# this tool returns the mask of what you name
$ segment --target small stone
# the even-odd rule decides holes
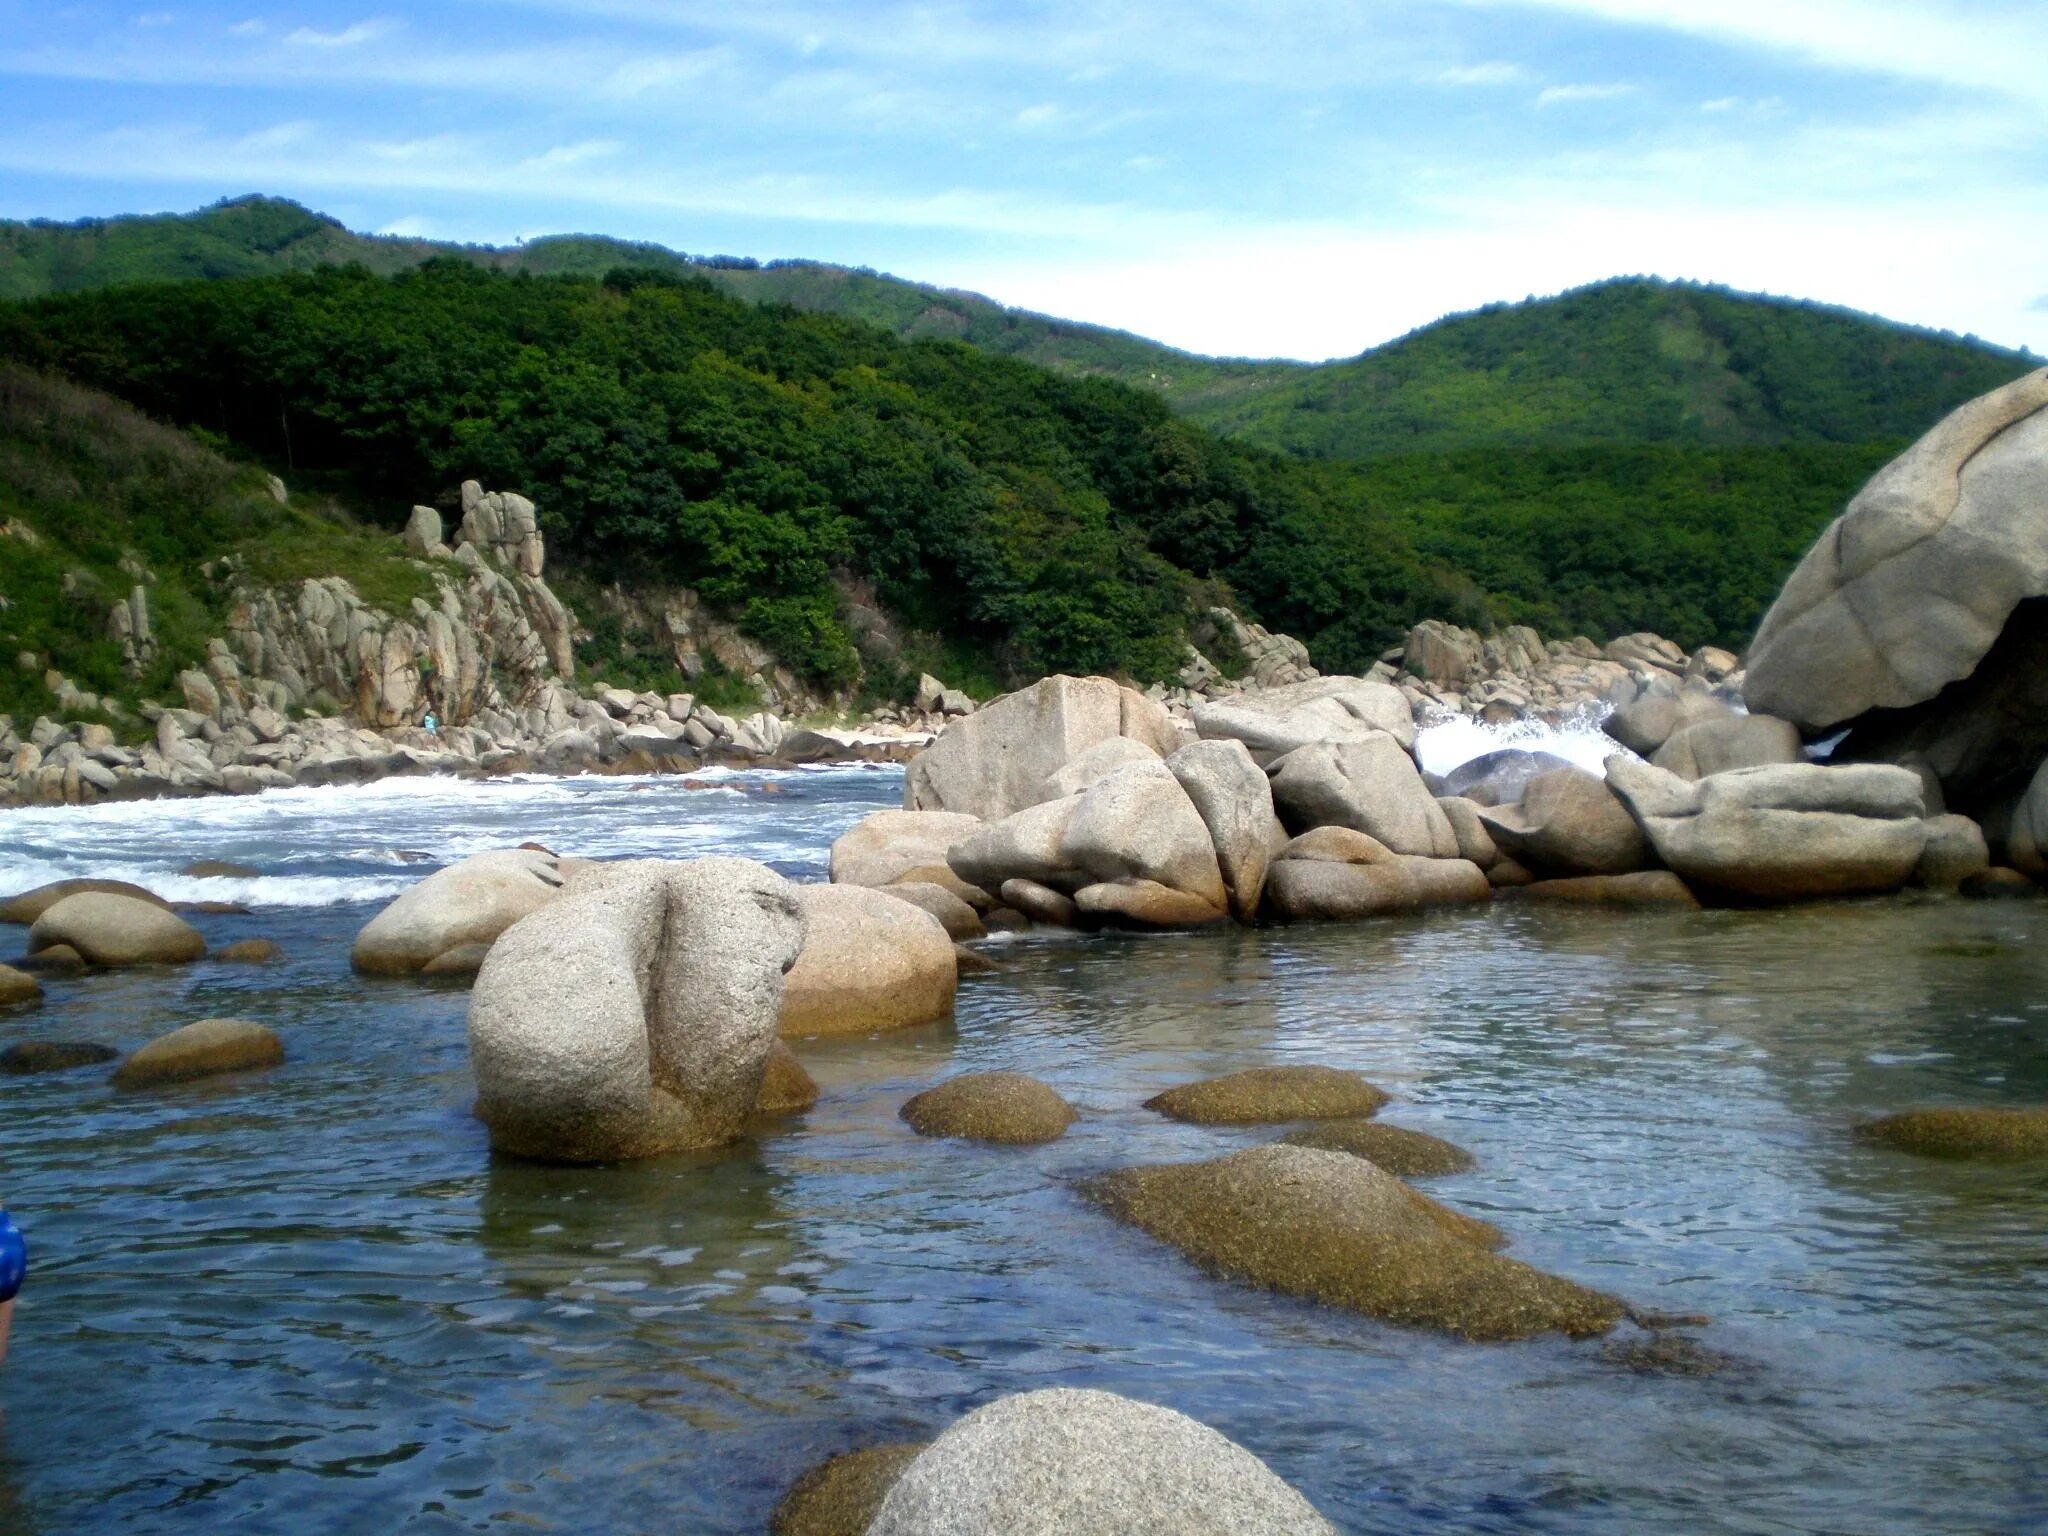
[[[990,957],[957,942],[954,946],[957,974],[962,978],[974,975],[998,974],[1001,969]]]
[[[1858,1136],[1900,1150],[1926,1156],[1984,1160],[2030,1158],[2048,1155],[2048,1107],[2021,1108],[1936,1108],[1902,1112],[1857,1126]]]
[[[1958,886],[1959,894],[1968,899],[1989,900],[2035,899],[2043,894],[2042,888],[2018,870],[2005,867],[1993,867],[1984,871],[1965,877]]]
[[[1367,1119],[1349,1119],[1325,1122],[1282,1137],[1283,1144],[1340,1152],[1367,1159],[1394,1175],[1405,1178],[1442,1176],[1467,1171],[1475,1165],[1469,1151],[1432,1135]]]
[[[284,1060],[282,1042],[273,1030],[255,1022],[233,1019],[206,1019],[174,1031],[144,1045],[123,1062],[113,1078],[119,1088],[147,1087],[224,1073],[275,1066]]]
[[[254,964],[272,963],[282,958],[282,951],[274,942],[266,939],[257,938],[241,940],[227,945],[214,952],[212,958],[220,963]]]
[[[900,1115],[919,1135],[962,1138],[1014,1144],[1036,1144],[1058,1140],[1077,1117],[1071,1107],[1051,1086],[1023,1074],[1001,1071],[964,1074],[913,1097],[901,1108]]]
[[[40,973],[70,974],[85,970],[88,964],[83,955],[69,945],[55,943],[23,959],[20,964],[22,969]]]
[[[770,1536],[864,1536],[891,1488],[906,1467],[924,1448],[924,1443],[916,1442],[873,1447],[836,1456],[802,1475],[771,1515]]]
[[[777,1040],[769,1054],[755,1108],[759,1114],[785,1114],[801,1112],[815,1104],[821,1094],[818,1086],[796,1055],[784,1042]]]
[[[31,976],[10,966],[0,964],[0,1007],[39,1002],[44,994],[39,983]]]
[[[39,1041],[19,1041],[0,1051],[0,1074],[25,1075],[74,1069],[115,1059],[119,1053],[111,1047],[93,1042]]]
[[[1309,1065],[1251,1069],[1169,1089],[1146,1101],[1144,1106],[1174,1119],[1199,1124],[1247,1124],[1374,1115],[1388,1100],[1388,1096],[1354,1071]]]

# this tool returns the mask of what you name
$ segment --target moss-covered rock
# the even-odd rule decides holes
[[[795,1483],[770,1517],[769,1536],[865,1536],[878,1509],[905,1468],[925,1448],[922,1442],[879,1446],[838,1455],[806,1472]]]
[[[1370,1116],[1388,1102],[1388,1095],[1355,1072],[1321,1066],[1305,1065],[1251,1069],[1166,1090],[1145,1102],[1145,1107],[1177,1120],[1210,1125],[1271,1123],[1295,1120]]]
[[[1014,1144],[1035,1144],[1057,1140],[1077,1116],[1058,1091],[1034,1078],[1014,1072],[994,1071],[961,1075],[913,1097],[900,1109],[901,1116],[919,1135],[966,1138]]]
[[[800,1112],[814,1105],[821,1094],[818,1086],[792,1050],[778,1039],[771,1049],[756,1104],[756,1112],[766,1114],[787,1114]]]
[[[2048,1107],[2022,1108],[1934,1108],[1902,1112],[1858,1126],[1859,1136],[1896,1149],[1927,1156],[1974,1159],[2010,1159],[2048,1156]]]
[[[17,1042],[0,1051],[0,1075],[26,1075],[74,1069],[115,1059],[118,1053],[113,1047],[91,1042],[30,1040]]]
[[[1432,1135],[1367,1119],[1347,1119],[1325,1122],[1282,1137],[1284,1144],[1341,1152],[1369,1160],[1390,1173],[1403,1178],[1440,1176],[1466,1171],[1475,1165],[1469,1151]]]
[[[1428,1327],[1475,1340],[1519,1339],[1551,1331],[1579,1338],[1606,1333],[1626,1315],[1620,1300],[1491,1252],[1500,1239],[1496,1230],[1427,1199],[1372,1162],[1342,1153],[1276,1144],[1243,1150],[1214,1161],[1123,1170],[1088,1181],[1083,1190],[1112,1214],[1165,1241],[1214,1273],[1407,1325]]]

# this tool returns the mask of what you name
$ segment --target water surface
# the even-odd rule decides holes
[[[209,1013],[261,1018],[285,1035],[290,1060],[271,1074],[116,1096],[100,1070],[0,1082],[0,1188],[37,1250],[0,1396],[0,1530],[24,1535],[153,1530],[755,1532],[796,1473],[839,1449],[930,1434],[991,1395],[1062,1383],[1118,1390],[1186,1410],[1256,1450],[1348,1532],[2021,1532],[2048,1527],[2048,1168],[1933,1164],[1856,1143],[1855,1119],[1914,1102],[2023,1103],[2048,1099],[2048,916],[2032,908],[1916,898],[1762,913],[1640,914],[1497,908],[1319,929],[1012,941],[946,1025],[803,1049],[824,1099],[732,1151],[587,1171],[494,1162],[470,1106],[461,990],[352,977],[346,943],[382,900],[435,864],[529,838],[592,856],[742,852],[815,879],[836,831],[899,795],[895,770],[844,769],[679,782],[397,783],[226,800],[0,813],[0,889],[76,873],[122,873],[178,895],[246,899],[251,916],[198,918],[211,941],[273,937],[287,962],[54,980],[41,1010],[0,1015],[0,1037],[96,1038],[124,1047]],[[1430,1190],[1507,1228],[1515,1255],[1663,1311],[1710,1314],[1698,1341],[1727,1363],[1711,1376],[1640,1374],[1594,1343],[1462,1344],[1215,1282],[1077,1199],[1074,1179],[1123,1162],[1209,1155],[1274,1133],[1176,1127],[1137,1107],[1162,1086],[1218,1071],[1293,1060],[1358,1067],[1397,1095],[1384,1117],[1471,1147],[1480,1167]],[[1054,1082],[1084,1117],[1062,1143],[1022,1151],[919,1140],[895,1118],[900,1102],[952,1071],[1014,1067]],[[165,879],[200,855],[260,868],[252,882]]]

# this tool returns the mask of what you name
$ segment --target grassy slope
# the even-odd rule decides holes
[[[56,710],[41,675],[52,658],[80,687],[115,699],[176,698],[175,671],[200,659],[206,639],[225,633],[226,591],[200,573],[200,564],[228,553],[243,555],[249,575],[267,583],[333,573],[349,577],[368,601],[403,612],[413,596],[432,596],[433,582],[420,565],[402,558],[390,537],[360,531],[334,511],[280,506],[269,494],[262,470],[232,463],[189,434],[163,427],[110,396],[0,363],[0,554],[0,710],[24,722]],[[140,679],[124,676],[118,647],[107,635],[108,611],[136,585],[133,564],[146,571],[153,631],[160,645],[155,665]],[[29,669],[17,664],[23,651],[36,658]]]

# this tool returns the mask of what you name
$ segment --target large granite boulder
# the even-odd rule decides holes
[[[1108,775],[1081,794],[1061,832],[1059,851],[1062,860],[1091,877],[1090,884],[1149,882],[1203,902],[1214,916],[1221,916],[1229,905],[1218,861],[1207,825],[1185,789],[1165,763],[1155,758],[1129,764]],[[1085,888],[1075,891],[1079,902]]]
[[[51,907],[68,896],[92,893],[124,896],[153,904],[168,910],[170,904],[146,889],[125,881],[85,878],[76,878],[50,883],[19,894],[0,904],[0,922],[25,925],[31,925]]]
[[[797,885],[791,890],[807,924],[801,952],[782,984],[780,1032],[789,1037],[859,1034],[932,1022],[951,1013],[957,987],[958,969],[952,941],[939,920],[917,906],[875,890],[849,885]]]
[[[1197,733],[1202,739],[1233,739],[1243,742],[1261,766],[1308,744],[1357,740],[1376,733],[1391,735],[1404,750],[1412,748],[1415,736],[1412,709],[1403,693],[1392,685],[1351,676],[1328,676],[1264,691],[1197,703],[1192,711]]]
[[[1647,757],[1661,749],[1674,735],[1691,726],[1725,718],[1731,713],[1728,704],[1703,689],[1685,687],[1677,678],[1658,674],[1640,685],[1630,698],[1618,706],[1603,725],[1607,733],[1630,750]]]
[[[1235,740],[1203,740],[1186,746],[1165,761],[1207,826],[1233,917],[1250,922],[1259,909],[1272,850],[1286,838],[1275,813],[1269,782],[1243,743]]]
[[[685,863],[645,861],[579,866],[561,897],[528,914],[500,935],[478,975],[470,1002],[469,1041],[481,1115],[498,1150],[549,1162],[606,1162],[736,1139],[758,1100],[776,1034],[784,979],[805,941],[805,918],[794,887],[759,863],[718,857]]]
[[[1368,834],[1396,853],[1438,858],[1457,858],[1459,849],[1455,831],[1425,784],[1412,758],[1391,735],[1374,731],[1360,738],[1300,747],[1275,760],[1269,768],[1274,804],[1287,829],[1297,833],[1324,826],[1340,826]]]
[[[2048,370],[2037,370],[1958,409],[1871,480],[1801,562],[1766,615],[1751,646],[1744,692],[1752,709],[1789,719],[1814,736],[1850,724],[1835,758],[1899,762],[1918,756],[1940,777],[1951,808],[1973,814],[2019,787],[2032,765],[2048,754]]]
[[[1513,747],[1496,749],[1466,761],[1442,776],[1439,792],[1442,797],[1460,797],[1483,806],[1507,805],[1519,802],[1529,782],[1536,776],[1573,765],[1570,760],[1553,753]]]
[[[904,809],[915,811],[952,811],[995,821],[1059,795],[1049,782],[1068,763],[1109,738],[1128,736],[1163,757],[1180,747],[1180,735],[1162,706],[1108,678],[1056,675],[998,699],[949,724],[933,744],[912,761],[905,780]]]
[[[1070,895],[1090,878],[1062,851],[1063,834],[1081,798],[1079,794],[1033,805],[987,825],[948,850],[948,866],[963,883],[999,895],[1006,881],[1022,880]]]
[[[1480,809],[1478,814],[1494,843],[1528,868],[1554,874],[1621,874],[1645,868],[1650,853],[1633,816],[1601,778],[1577,767],[1567,767],[1531,778],[1518,805]]]
[[[1486,873],[1467,860],[1396,854],[1368,835],[1340,827],[1322,827],[1284,844],[1269,867],[1263,905],[1266,916],[1282,921],[1342,921],[1489,900],[1492,889]]]
[[[955,1422],[901,1471],[868,1529],[868,1536],[1103,1536],[1113,1533],[1189,1536],[1334,1536],[1334,1528],[1259,1459],[1215,1431],[1177,1412],[1101,1391],[1053,1388],[997,1399]]]
[[[941,885],[968,903],[984,908],[989,904],[982,892],[955,877],[947,864],[950,850],[982,829],[984,822],[977,816],[957,813],[886,810],[867,815],[833,843],[830,853],[829,877],[832,882],[878,888],[899,882],[914,881]]]
[[[491,944],[515,923],[557,899],[564,891],[564,875],[557,856],[537,850],[515,849],[479,853],[432,874],[393,901],[361,930],[352,948],[351,963],[358,972],[381,975],[414,975],[443,953],[476,944]]]
[[[1652,765],[1617,756],[1607,760],[1607,782],[1634,815],[1660,861],[1695,888],[1738,899],[1771,901],[1898,890],[1912,875],[1928,837],[1920,780],[1907,769],[1877,764],[1838,766],[1799,764],[1740,769],[1691,783]]]
[[[156,903],[129,896],[90,891],[67,896],[44,911],[31,925],[28,946],[30,955],[65,945],[90,965],[111,967],[187,963],[205,955],[204,938],[189,923]]]
[[[1651,760],[1659,767],[1692,781],[1740,768],[1805,762],[1802,740],[1796,725],[1765,714],[1723,714],[1679,728],[1657,749]]]

